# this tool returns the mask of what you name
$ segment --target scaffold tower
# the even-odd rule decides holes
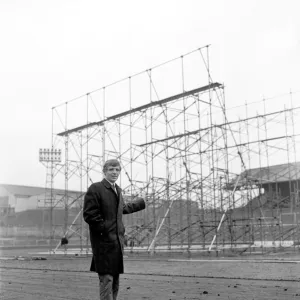
[[[121,162],[122,171],[119,181],[125,201],[132,201],[140,193],[146,193],[149,203],[146,210],[124,217],[129,248],[138,247],[152,253],[156,251],[222,251],[226,249],[236,249],[242,253],[260,247],[264,249],[269,247],[297,245],[298,235],[299,179],[297,156],[299,145],[299,107],[293,107],[293,92],[283,96],[285,101],[270,105],[274,98],[227,108],[225,104],[225,90],[223,84],[213,80],[210,69],[209,45],[189,53],[86,94],[82,96],[52,108],[52,148],[63,148],[63,162],[55,165],[53,188],[60,187],[65,189],[64,205],[65,215],[64,224],[57,224],[57,235],[69,240],[71,236],[80,242],[81,251],[88,248],[89,240],[87,227],[81,219],[83,195],[91,183],[102,179],[102,165],[107,159],[116,158]],[[69,199],[68,194],[69,189],[81,191],[82,196],[77,199]],[[289,213],[293,215],[293,221],[287,224],[282,218]],[[68,219],[70,209],[78,212],[74,220]],[[282,165],[272,170],[271,166]],[[288,106],[282,107],[285,102]]]

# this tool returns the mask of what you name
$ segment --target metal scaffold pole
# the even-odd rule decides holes
[[[89,130],[86,130],[86,188],[87,190],[90,185],[89,170],[89,141],[90,137],[89,134]],[[86,255],[88,255],[89,249],[89,231],[88,224],[86,224]],[[89,99],[87,95],[86,100],[86,124],[90,123],[89,122]]]
[[[53,217],[54,201],[53,197],[54,197],[53,193],[54,185],[54,170],[53,161],[52,159],[50,163],[51,165],[51,175],[50,194],[50,210],[49,214],[50,220],[49,224],[50,230],[50,244],[49,242],[50,250],[49,248],[50,255],[53,248],[54,231],[53,224]],[[51,150],[54,149],[54,141],[53,122],[54,114],[54,110],[52,107],[52,117],[51,132],[52,130],[51,137]],[[45,201],[47,201],[46,196],[45,199]]]
[[[293,96],[291,91],[290,93],[290,103],[291,107],[290,114],[290,118],[292,125],[292,144],[294,155],[294,169],[293,171],[295,175],[296,179],[293,185],[294,204],[295,210],[299,207],[299,200],[300,192],[299,185],[300,181],[298,177],[300,173],[299,167],[297,163],[297,147],[295,129],[295,119],[294,115],[295,113],[293,107]],[[296,222],[297,226],[296,231],[296,235],[298,238],[297,243],[298,241],[298,249],[299,247],[299,216],[298,212],[296,215]],[[296,241],[294,238],[294,242]]]
[[[69,196],[68,193],[69,173],[69,156],[68,158],[69,152],[69,135],[66,135],[65,138],[65,185],[64,204],[64,221],[63,232],[67,232],[68,224],[68,214],[69,210],[68,203],[69,205],[68,200]],[[68,104],[66,101],[65,116],[65,129],[67,132],[68,120]],[[66,255],[67,248],[67,244],[64,244],[64,249]]]
[[[79,132],[80,140],[80,180],[80,191],[82,195],[83,193],[83,136],[81,131]],[[84,231],[83,216],[81,216],[80,219],[80,252],[82,255],[83,251],[83,241]],[[83,205],[83,196],[80,200],[80,211],[82,215]]]

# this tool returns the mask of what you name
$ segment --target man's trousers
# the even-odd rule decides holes
[[[108,274],[102,275],[103,274],[98,274],[99,278],[100,296],[100,300],[116,300],[117,298],[119,287],[119,274],[118,274],[114,276]]]

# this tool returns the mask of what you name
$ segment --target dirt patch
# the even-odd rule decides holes
[[[300,299],[300,264],[296,262],[285,262],[281,260],[266,262],[259,259],[255,261],[233,259],[229,260],[216,259],[201,261],[197,260],[177,261],[173,256],[171,261],[165,257],[144,258],[132,256],[125,258],[125,273],[121,277],[119,300],[134,300],[157,299],[161,300],[206,299],[281,299]],[[0,299],[17,299],[34,300],[47,299],[51,300],[74,299],[98,299],[98,279],[96,274],[89,271],[91,257],[69,256],[48,256],[46,260],[0,260],[0,267],[1,289]]]

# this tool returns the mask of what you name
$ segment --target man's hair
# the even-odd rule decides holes
[[[103,169],[103,173],[105,173],[110,166],[115,167],[119,167],[121,171],[121,166],[118,160],[116,159],[109,159],[111,160],[107,160],[104,164]]]

